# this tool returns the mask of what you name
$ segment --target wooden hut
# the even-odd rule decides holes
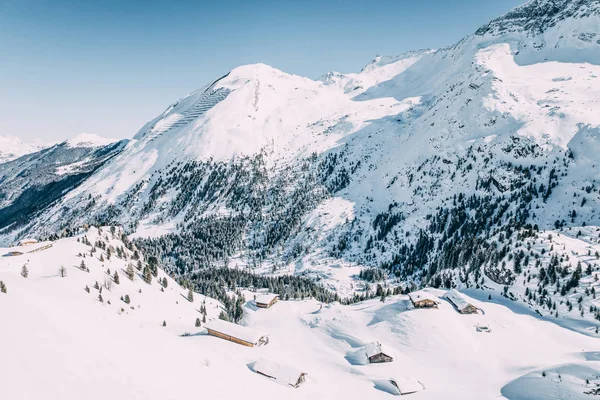
[[[261,358],[253,365],[253,370],[257,373],[267,377],[283,385],[298,388],[301,384],[305,382],[306,378],[305,379],[306,374],[294,368],[283,365],[267,359]]]
[[[27,246],[35,244],[39,243],[38,242],[37,240],[29,238],[25,239],[24,239],[19,242],[19,246]]]
[[[369,363],[377,363],[392,362],[394,358],[383,352],[382,345],[378,342],[373,342],[365,345],[365,350]]]
[[[409,297],[412,303],[415,308],[437,308],[440,303],[438,298],[434,295],[424,290],[420,290],[415,292],[409,293]]]
[[[204,326],[207,330],[209,335],[215,336],[226,340],[246,346],[251,347],[265,345],[268,343],[268,336],[257,332],[250,328],[239,325],[226,321],[217,319],[207,322]]]
[[[23,252],[17,251],[11,251],[3,255],[6,257],[17,256],[23,255]]]
[[[460,293],[454,289],[452,289],[445,293],[444,297],[454,306],[459,313],[464,314],[473,314],[478,312],[478,308],[470,303],[468,303]]]
[[[277,294],[263,294],[258,296],[257,295],[255,302],[256,306],[262,308],[269,308],[278,301],[279,297]]]

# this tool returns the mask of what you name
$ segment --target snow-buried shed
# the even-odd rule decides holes
[[[215,336],[227,340],[246,346],[251,347],[265,345],[268,343],[268,335],[260,333],[250,328],[219,319],[208,321],[204,326],[207,330],[209,335]]]
[[[445,293],[444,297],[454,306],[459,313],[464,314],[472,314],[477,313],[478,309],[477,307],[466,301],[466,300],[459,292],[454,289],[450,289],[449,291]]]
[[[390,379],[390,383],[395,386],[398,391],[400,395],[406,395],[416,393],[423,390],[423,387],[420,382],[413,378],[402,377],[402,378],[393,379],[395,378]]]
[[[263,375],[274,380],[278,383],[296,388],[300,386],[305,380],[306,373],[304,373],[292,367],[286,366],[264,358],[262,358],[254,363],[253,370],[257,373]]]

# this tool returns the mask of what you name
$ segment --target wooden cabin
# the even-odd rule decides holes
[[[267,359],[261,358],[254,364],[253,369],[255,372],[271,379],[283,385],[298,388],[306,379],[306,374],[294,368],[283,365]]]
[[[468,303],[465,299],[459,292],[454,289],[450,289],[444,296],[456,309],[459,313],[464,314],[474,314],[478,312],[478,308],[470,303]]]
[[[24,239],[19,242],[19,246],[27,246],[35,244],[39,243],[38,242],[37,240],[28,238],[29,239]]]
[[[279,298],[279,295],[275,294],[264,294],[256,297],[255,302],[256,306],[262,308],[269,308],[277,302]]]
[[[19,256],[23,255],[23,253],[19,251],[11,251],[3,255],[6,257],[17,256]]]
[[[418,290],[420,291],[413,292],[408,295],[412,303],[415,308],[437,308],[440,303],[439,299],[434,295],[428,292],[423,290]]]
[[[365,350],[369,363],[377,363],[392,362],[394,358],[383,352],[382,345],[378,342],[373,342],[365,345]]]
[[[204,326],[207,330],[209,335],[217,337],[239,344],[250,347],[260,346],[268,344],[268,336],[257,332],[250,328],[219,319],[215,319],[206,323]]]

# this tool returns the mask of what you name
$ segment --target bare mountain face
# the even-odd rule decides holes
[[[453,46],[444,49],[412,52],[394,57],[378,57],[357,74],[328,73],[317,81],[291,75],[261,64],[240,67],[168,107],[165,112],[144,126],[127,146],[98,156],[101,161],[76,183],[21,218],[19,226],[7,215],[7,204],[0,212],[0,224],[5,242],[26,235],[48,235],[65,228],[90,223],[121,224],[149,254],[158,257],[172,272],[185,273],[211,265],[247,265],[270,272],[284,269],[326,277],[334,275],[331,266],[355,264],[382,267],[402,278],[437,285],[450,277],[485,274],[497,282],[511,284],[517,274],[510,268],[515,242],[535,235],[538,229],[599,224],[600,136],[600,37],[596,37],[600,22],[599,1],[547,1],[532,1],[495,20]],[[0,188],[6,197],[16,199],[12,182],[3,179]]]

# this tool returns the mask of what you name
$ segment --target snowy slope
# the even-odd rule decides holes
[[[279,302],[270,309],[258,309],[250,299],[245,306],[244,324],[269,335],[269,345],[249,348],[206,335],[194,322],[201,314],[198,310],[205,303],[209,319],[216,317],[220,309],[219,303],[196,293],[192,304],[187,299],[187,293],[159,269],[158,278],[167,278],[168,284],[163,292],[155,277],[149,285],[137,274],[131,282],[124,271],[134,255],[120,239],[120,230],[92,228],[78,236],[54,241],[51,248],[20,256],[0,258],[0,278],[6,285],[8,293],[0,293],[0,309],[3,319],[0,341],[11,345],[4,347],[0,369],[5,397],[13,399],[27,398],[66,399],[84,398],[177,399],[197,393],[219,399],[244,398],[278,399],[387,398],[395,391],[387,379],[415,378],[425,389],[414,398],[431,399],[489,399],[502,397],[518,400],[527,394],[551,393],[544,399],[559,399],[567,393],[576,398],[599,383],[600,364],[596,339],[586,337],[528,315],[513,312],[501,304],[465,297],[484,311],[477,315],[459,315],[449,303],[442,301],[438,309],[413,309],[407,296],[392,296],[383,303],[373,300],[350,306],[336,304],[322,305],[313,300]],[[252,365],[262,357],[307,373],[307,382],[296,390],[279,384],[252,371]],[[378,340],[396,358],[393,363],[366,366],[361,352],[366,344]],[[120,258],[113,252],[111,258],[99,246],[93,256],[80,257],[93,247],[84,243],[84,235],[92,244],[100,241],[125,250]],[[101,287],[107,281],[107,270],[119,273],[120,282],[100,291],[93,287],[96,280]],[[568,381],[557,383],[556,373],[565,371],[569,371]],[[490,326],[492,334],[476,332],[476,324]],[[28,268],[28,278],[20,276],[23,264]],[[45,242],[17,249],[38,249]],[[126,305],[119,297],[130,295],[131,303]],[[66,267],[66,277],[60,277],[60,265]],[[90,272],[77,268],[83,260]],[[245,290],[245,297],[251,299],[254,293]],[[440,297],[444,291],[430,291]]]

